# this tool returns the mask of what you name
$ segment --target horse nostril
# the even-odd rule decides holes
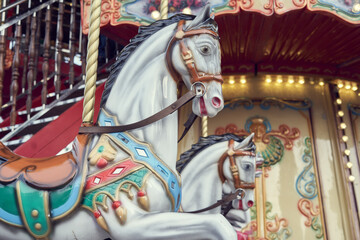
[[[254,202],[250,200],[250,202],[249,200],[247,204],[249,208],[253,206],[254,204]]]
[[[212,98],[212,104],[215,108],[219,108],[221,105],[221,99],[217,97],[213,97],[215,98]]]

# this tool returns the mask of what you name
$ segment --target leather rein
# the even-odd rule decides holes
[[[172,62],[172,50],[176,42],[179,41],[181,55],[184,63],[190,75],[192,86],[189,92],[188,92],[172,104],[166,108],[145,119],[130,124],[117,126],[95,126],[84,124],[79,128],[79,133],[88,134],[123,132],[143,127],[155,122],[171,114],[196,97],[200,97],[204,95],[206,91],[205,85],[202,83],[210,81],[215,81],[223,83],[223,79],[221,74],[205,74],[198,71],[196,67],[192,52],[185,43],[184,39],[190,37],[201,34],[207,34],[212,36],[215,38],[219,38],[217,33],[208,29],[195,29],[186,31],[184,30],[185,20],[179,20],[176,30],[167,47],[166,54],[166,61],[168,70],[175,82],[179,83],[182,79],[180,75],[176,70]]]

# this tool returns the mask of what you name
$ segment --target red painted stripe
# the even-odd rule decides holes
[[[141,165],[134,162],[130,159],[129,159],[122,162],[116,164],[93,175],[88,177],[86,182],[86,186],[85,191],[89,191],[93,188],[103,184],[105,184],[114,180],[115,179],[119,179],[123,177],[133,169],[138,166],[142,166]],[[118,169],[119,169],[117,173],[113,173]]]

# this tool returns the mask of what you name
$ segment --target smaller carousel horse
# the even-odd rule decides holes
[[[256,147],[252,141],[253,133],[245,139],[232,134],[226,134],[224,135],[215,135],[204,138],[200,138],[199,142],[193,145],[191,149],[181,155],[177,165],[177,170],[181,173],[183,186],[183,199],[181,205],[184,212],[222,213],[232,225],[238,234],[238,239],[247,239],[247,233],[243,233],[242,229],[247,226],[250,221],[250,213],[249,208],[253,206],[254,202],[254,198],[255,178],[261,176],[261,170],[256,169],[262,164],[263,160],[255,155]],[[229,198],[233,193],[237,193],[237,196]]]

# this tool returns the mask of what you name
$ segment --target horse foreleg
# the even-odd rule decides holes
[[[154,239],[158,240],[165,239],[163,240],[178,239],[197,240],[201,239],[220,240],[234,240],[238,238],[233,228],[223,216],[219,214],[203,214],[171,213],[150,213],[139,216],[126,223],[126,224],[120,227],[120,224],[108,224],[110,234],[112,239],[119,239],[123,240],[128,239]],[[105,213],[104,216],[107,222],[112,221],[117,221],[113,213]]]

